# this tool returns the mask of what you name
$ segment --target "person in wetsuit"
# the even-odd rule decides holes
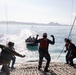
[[[49,40],[47,37],[47,33],[43,33],[43,38],[38,39],[38,34],[36,37],[36,43],[37,43],[41,44],[39,46],[39,63],[38,68],[40,71],[42,64],[43,58],[44,56],[47,61],[44,71],[46,72],[50,71],[48,69],[51,58],[49,53],[48,50],[49,44],[50,44],[54,45],[55,41],[55,39],[53,35],[50,36],[53,38],[53,41]]]
[[[74,44],[73,44],[69,39],[65,42],[70,45],[68,45],[68,49],[70,52],[68,58],[71,66],[74,66],[73,59],[76,58],[76,48]]]
[[[2,45],[0,43],[0,47],[2,50],[0,56],[0,65],[4,65],[2,67],[2,71],[6,73],[6,75],[10,75],[9,66],[9,64],[11,60],[11,56],[15,55],[21,57],[25,57],[25,55],[22,55],[13,50],[12,49],[13,45],[14,46],[12,42],[10,42],[9,41],[8,46]]]

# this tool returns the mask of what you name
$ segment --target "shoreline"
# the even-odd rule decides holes
[[[49,69],[50,71],[46,73],[44,71],[45,63],[44,61],[42,65],[42,69],[40,72],[38,69],[38,62],[33,63],[33,61],[31,64],[31,61],[28,65],[28,63],[23,64],[15,65],[15,69],[11,70],[10,71],[10,75],[76,75],[76,68],[73,67],[69,65],[64,63],[65,62],[51,62],[49,66]],[[0,75],[4,75],[5,74],[0,74]]]

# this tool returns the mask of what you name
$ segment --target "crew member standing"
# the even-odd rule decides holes
[[[38,39],[38,35],[36,36],[36,43],[39,43],[40,45],[39,45],[39,65],[38,65],[38,68],[40,70],[42,65],[43,57],[45,57],[45,59],[47,60],[47,63],[46,63],[45,69],[44,69],[45,72],[48,72],[49,70],[48,69],[51,58],[49,52],[48,52],[48,48],[50,43],[51,44],[54,45],[55,42],[55,39],[53,35],[50,36],[53,38],[53,41],[50,40],[47,38],[47,33],[43,33],[43,38]],[[37,40],[38,39],[38,40]]]
[[[70,51],[68,58],[70,62],[70,65],[73,66],[74,66],[73,59],[76,58],[76,48],[74,42],[73,44],[71,40],[70,42],[69,38],[67,41],[66,39],[66,43],[69,44],[68,48]]]
[[[8,45],[9,46],[5,46],[0,44],[0,47],[2,51],[1,50],[0,61],[0,65],[4,65],[2,67],[2,71],[6,73],[6,75],[10,75],[9,67],[10,59],[11,61],[11,56],[15,56],[13,55],[17,56],[22,57],[22,58],[26,56],[24,55],[22,55],[13,50],[12,49],[14,45],[14,43],[13,42],[9,42]]]

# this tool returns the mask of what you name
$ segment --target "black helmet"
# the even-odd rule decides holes
[[[8,42],[8,46],[14,46],[14,43],[12,42]]]
[[[43,33],[43,37],[46,38],[47,37],[47,33]]]
[[[64,42],[66,42],[68,38],[63,39],[66,41]]]
[[[70,39],[66,38],[65,37],[65,42],[71,43],[70,42],[72,41]]]

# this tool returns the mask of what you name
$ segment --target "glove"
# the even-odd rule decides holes
[[[22,57],[25,57],[25,55],[22,55]]]
[[[37,38],[39,36],[37,33]]]
[[[54,35],[49,35],[52,37],[54,37]]]

